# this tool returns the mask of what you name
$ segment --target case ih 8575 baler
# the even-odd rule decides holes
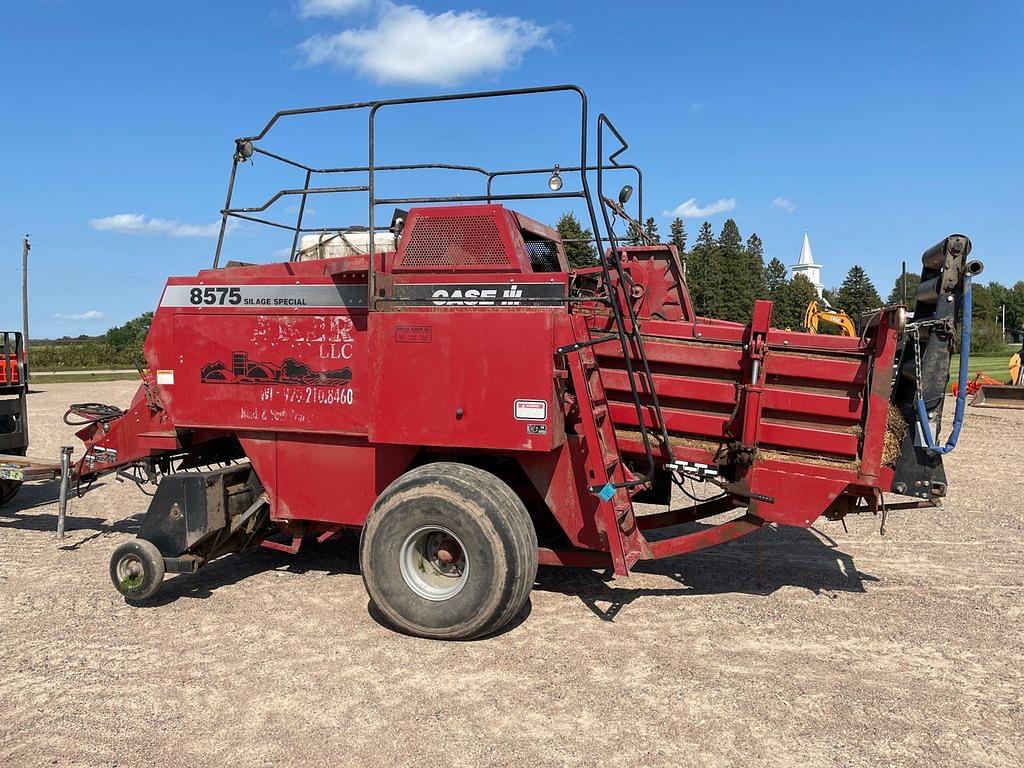
[[[737,538],[770,523],[800,526],[857,512],[933,505],[946,491],[941,447],[936,442],[954,338],[969,339],[970,276],[980,270],[965,236],[950,236],[922,255],[923,280],[914,318],[896,306],[863,316],[855,339],[774,329],[771,301],[757,301],[748,325],[695,316],[678,254],[669,244],[625,246],[614,227],[642,218],[642,189],[636,189],[636,218],[627,213],[631,188],[606,198],[605,175],[640,170],[615,162],[626,144],[604,114],[598,117],[596,159],[588,162],[586,97],[578,87],[556,87],[353,104],[278,113],[257,136],[238,140],[214,268],[167,281],[146,343],[144,381],[128,410],[80,408],[86,452],[74,467],[83,482],[117,469],[158,485],[137,538],[116,548],[110,564],[114,585],[130,599],[154,595],[166,572],[192,572],[219,556],[257,543],[294,553],[307,536],[324,540],[348,529],[361,530],[360,561],[367,592],[386,618],[403,631],[434,638],[469,638],[495,631],[523,608],[540,564],[612,569],[621,576],[638,562],[683,554]],[[448,164],[378,165],[375,159],[375,117],[400,105],[518,96],[558,98],[578,100],[581,150],[571,166],[494,171]],[[369,118],[368,160],[362,167],[314,168],[269,151],[263,141],[280,118],[336,110],[366,110]],[[570,271],[558,232],[500,203],[526,199],[576,199],[586,209],[601,258],[599,267]],[[220,264],[225,230],[232,217],[272,224],[292,231],[292,259],[267,265]],[[376,192],[380,174],[429,169],[460,170],[482,178],[480,195],[386,199]],[[289,164],[306,177],[304,186],[282,190],[260,207],[231,207],[236,173],[254,155]],[[365,228],[332,229],[308,227],[302,216],[309,195],[366,193],[369,221]],[[549,193],[496,194],[496,178],[548,174]],[[716,485],[715,495],[681,509],[671,509],[672,488],[692,481]],[[295,197],[300,204],[294,225],[262,218],[274,202]],[[327,174],[356,174],[359,184],[317,187],[313,180]],[[375,226],[379,207],[398,208],[387,228]],[[638,501],[666,506],[660,514],[636,515]],[[887,507],[883,491],[913,497]],[[733,511],[733,519],[707,526],[703,521]]]

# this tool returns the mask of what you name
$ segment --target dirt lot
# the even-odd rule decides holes
[[[54,539],[56,485],[28,487],[0,515],[0,766],[566,765],[746,765],[907,766],[1024,764],[1022,589],[1021,443],[1024,412],[971,411],[960,448],[949,461],[951,496],[940,511],[892,514],[884,539],[875,518],[820,524],[813,530],[769,529],[717,549],[652,566],[627,580],[611,581],[596,573],[541,569],[528,613],[500,636],[472,643],[437,643],[404,637],[383,628],[371,614],[358,572],[354,538],[308,549],[293,557],[260,549],[218,561],[197,575],[174,577],[151,607],[129,607],[108,583],[108,557],[115,544],[133,535],[147,500],[132,486],[111,480],[74,502],[69,536],[61,547]],[[35,455],[57,455],[59,444],[73,442],[59,417],[68,401],[128,402],[134,383],[47,384],[30,397]]]

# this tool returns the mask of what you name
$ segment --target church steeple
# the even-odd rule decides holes
[[[811,248],[807,231],[805,230],[802,244],[798,261],[798,265],[805,266],[803,265],[812,266],[814,263]]]
[[[797,264],[789,267],[794,276],[797,274],[803,274],[814,286],[819,296],[822,297],[823,285],[820,278],[821,265],[815,263],[813,257],[808,234],[805,230]]]

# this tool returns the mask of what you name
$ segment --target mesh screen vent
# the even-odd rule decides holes
[[[498,228],[491,216],[474,216],[417,218],[409,235],[402,262],[403,267],[505,266],[511,263],[503,247]]]
[[[530,258],[532,268],[536,272],[558,272],[562,269],[559,264],[557,249],[554,243],[548,240],[526,240],[525,244]]]

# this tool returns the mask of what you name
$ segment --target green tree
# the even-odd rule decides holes
[[[718,281],[717,245],[713,231],[709,222],[705,221],[700,228],[696,243],[688,254],[686,280],[695,312],[701,316],[711,316],[716,300]]]
[[[1001,325],[987,318],[981,318],[973,325],[971,339],[971,355],[991,355],[1003,353],[1006,348]]]
[[[643,244],[642,229],[636,224],[630,221],[628,225],[627,232],[625,239],[625,244],[628,246],[638,246]]]
[[[1024,280],[1015,283],[1011,291],[1007,307],[1007,330],[1019,330],[1024,328]]]
[[[881,307],[883,303],[877,291],[863,268],[858,265],[853,265],[848,272],[836,295],[837,304],[842,309],[857,323],[862,313]]]
[[[653,217],[649,217],[644,224],[644,231],[649,243],[660,243],[661,240],[656,222]]]
[[[747,322],[750,318],[754,298],[752,282],[749,277],[749,263],[744,250],[741,236],[735,221],[730,218],[725,221],[718,237],[718,248],[717,259],[719,268],[718,273],[717,299],[712,306],[714,316],[721,319],[737,322]]]
[[[598,263],[596,249],[592,241],[594,233],[588,228],[584,228],[572,212],[567,212],[559,220],[556,227],[562,238],[568,262],[571,269],[577,269],[594,266]]]
[[[778,296],[773,307],[773,319],[772,323],[774,327],[792,330],[804,330],[803,322],[807,307],[810,302],[818,299],[818,295],[814,286],[804,274],[795,274],[793,279],[786,282],[778,289]]]
[[[142,349],[154,316],[154,312],[147,312],[142,315],[129,321],[123,325],[114,327],[108,330],[105,336],[106,344],[116,355],[139,365],[144,365],[145,361],[143,356]]]
[[[1004,310],[1005,309],[1007,330],[1013,327],[1012,290],[998,282],[993,281],[988,284],[988,290],[992,298],[994,306],[994,311],[992,319],[1001,329],[1002,325]]]
[[[907,272],[905,290],[907,299],[906,303],[909,311],[913,312],[916,306],[916,300],[917,289],[921,280],[920,274],[912,272]],[[902,273],[895,281],[894,286],[888,297],[887,304],[892,305],[904,303],[904,282]]]
[[[977,283],[972,286],[972,309],[974,317],[992,322],[996,320],[998,309],[995,299],[992,292],[987,285]]]
[[[765,269],[765,274],[764,279],[766,296],[776,302],[781,290],[787,282],[787,269],[783,263],[777,258],[773,257],[770,261]]]
[[[993,322],[998,323],[1001,329],[1005,307],[1005,324],[1007,332],[1021,329],[1024,325],[1024,281],[1019,281],[1011,288],[994,281],[985,286],[974,286],[974,305],[978,306],[978,287],[982,288],[982,302],[986,302],[986,296],[991,299],[991,308],[984,307],[989,313]],[[981,311],[974,309],[981,316]]]
[[[683,219],[677,216],[671,223],[670,230],[669,242],[676,247],[681,258],[685,258],[687,235]]]
[[[753,299],[768,298],[767,292],[763,242],[756,233],[752,233],[746,242],[744,252],[748,270],[747,277],[748,287],[751,297],[751,310],[753,305]]]

